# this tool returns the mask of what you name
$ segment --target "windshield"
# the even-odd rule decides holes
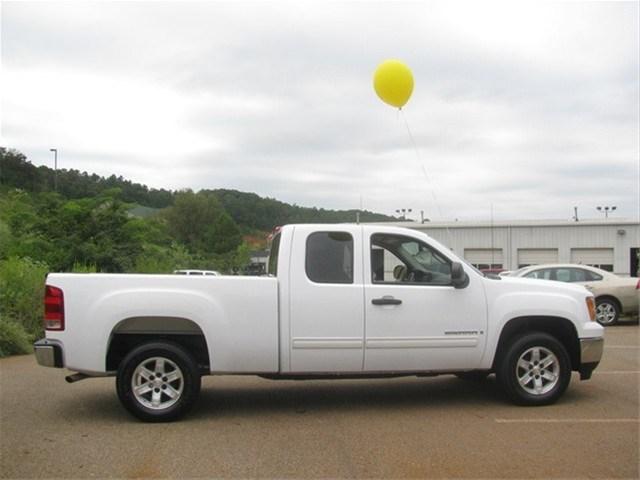
[[[518,270],[515,271],[510,273],[509,276],[513,276],[516,277],[521,276],[521,274],[525,272],[529,267],[529,266],[518,269]]]
[[[477,268],[466,259],[462,257],[461,258],[461,259],[465,264],[466,265],[473,269],[475,272],[482,276],[484,276],[484,274]]]

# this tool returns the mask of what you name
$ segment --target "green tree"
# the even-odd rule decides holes
[[[189,253],[186,248],[175,242],[168,247],[161,246],[150,244],[145,245],[142,253],[136,258],[135,271],[139,273],[150,273],[167,274],[179,269],[199,268],[201,260]]]
[[[217,259],[218,269],[226,273],[232,273],[236,274],[242,271],[242,269],[250,262],[250,247],[245,243],[241,243],[235,250],[218,256]]]
[[[101,272],[123,272],[132,270],[137,256],[142,250],[142,241],[136,237],[134,230],[129,227],[130,218],[127,213],[128,207],[117,199],[118,191],[107,191],[98,197],[66,201],[53,206],[34,227],[35,233],[57,247],[46,258],[53,269],[59,271],[70,271],[74,264],[93,265]]]
[[[13,242],[13,237],[11,231],[9,227],[5,222],[0,219],[0,260],[5,259],[9,254],[9,249]]]
[[[112,175],[107,178],[76,170],[58,169],[57,173],[52,169],[46,166],[37,167],[30,163],[23,154],[15,150],[0,147],[0,186],[17,188],[30,192],[42,192],[54,190],[54,175],[57,175],[57,191],[65,198],[75,199],[95,196],[115,187],[119,188],[119,194],[118,199],[125,202],[134,202],[151,207],[162,208],[172,205],[173,193],[168,190],[149,189],[147,186],[126,180],[121,176]]]
[[[6,260],[0,261],[0,313],[5,320],[9,319],[22,326],[27,333],[34,334],[40,334],[42,330],[42,301],[44,294],[44,280],[49,268],[46,264],[26,258],[11,257]]]
[[[189,190],[177,194],[173,206],[167,209],[164,215],[166,220],[169,233],[176,239],[185,245],[191,253],[206,256],[214,254],[222,254],[233,251],[241,244],[242,240],[238,227],[224,210],[214,195],[204,192],[194,193]]]
[[[28,334],[21,325],[0,315],[0,358],[11,355],[30,353],[32,349],[31,344],[33,340],[33,336]]]

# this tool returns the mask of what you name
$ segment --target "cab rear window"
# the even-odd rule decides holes
[[[269,254],[268,265],[268,274],[277,277],[277,267],[278,261],[279,245],[281,237],[281,234],[278,234],[273,237]]]

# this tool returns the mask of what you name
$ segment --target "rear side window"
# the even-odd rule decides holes
[[[573,268],[568,268],[564,269],[556,269],[556,279],[560,281],[567,282],[585,282],[592,281],[591,272],[583,269]]]
[[[587,270],[574,268],[575,269],[571,269],[571,282],[582,282],[597,281],[602,280],[602,277],[592,272]]]
[[[584,270],[586,278],[585,282],[586,281],[602,281],[603,277],[600,275],[594,272]]]
[[[311,281],[318,283],[349,284],[353,283],[354,256],[353,249],[353,237],[347,232],[314,232],[307,238],[306,247],[306,274]]]
[[[556,269],[555,272],[555,280],[563,282],[572,282],[577,281],[579,280],[575,280],[576,276],[573,270],[569,269]]]

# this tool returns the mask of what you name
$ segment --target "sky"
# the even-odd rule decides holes
[[[617,206],[615,217],[637,219],[640,215],[640,157],[639,2],[307,2],[1,2],[1,145],[22,151],[33,164],[53,166],[52,148],[58,148],[58,167],[106,175],[115,174],[159,189],[237,189],[303,206],[337,209],[363,209],[388,214],[411,208],[410,218],[435,220],[538,219],[570,219],[577,205],[580,218],[600,218],[597,206]],[[371,84],[376,66],[389,58],[399,59],[412,69],[415,83],[414,93],[401,112],[381,102]]]

